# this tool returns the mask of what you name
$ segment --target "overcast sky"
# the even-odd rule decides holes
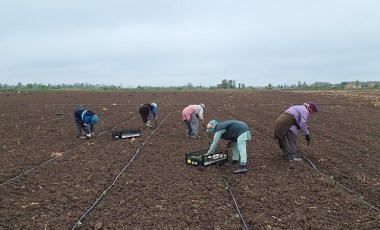
[[[114,85],[126,87],[149,86],[182,86],[191,83],[195,86],[214,86],[224,79],[235,80],[248,86],[260,86],[284,84],[296,84],[300,81],[310,84],[318,81],[334,83],[345,81],[363,81],[380,80],[380,0],[209,0],[10,0],[0,0],[0,83],[7,84],[27,83],[62,84],[84,83]]]

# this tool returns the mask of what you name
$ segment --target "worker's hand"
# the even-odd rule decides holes
[[[310,136],[309,135],[305,135],[305,139],[307,142],[307,144],[308,146],[311,140]]]

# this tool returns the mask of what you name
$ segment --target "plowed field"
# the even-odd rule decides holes
[[[0,155],[0,229],[201,229],[223,230],[228,229],[380,229],[380,110],[372,103],[380,100],[380,91],[226,91],[150,92],[123,91],[111,92],[0,92]],[[242,176],[231,173],[235,166],[226,164],[203,167],[186,164],[184,154],[209,147],[212,135],[202,132],[199,139],[187,138],[180,113],[188,104],[206,103],[205,120],[215,119],[219,121],[237,119],[245,122],[251,127],[252,139],[248,144],[248,172]],[[318,104],[320,111],[308,118],[312,142],[308,147],[302,135],[298,137],[298,155],[303,158],[303,162],[289,163],[280,157],[277,145],[273,138],[274,123],[279,115],[291,105],[306,102],[311,101]],[[77,139],[72,113],[78,106],[90,109],[101,117],[92,140]],[[139,104],[155,101],[158,105],[158,123],[154,129],[145,129],[138,113]],[[112,140],[112,130],[141,128],[141,136],[133,139]]]

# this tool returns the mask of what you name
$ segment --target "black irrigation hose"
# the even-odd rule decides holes
[[[220,179],[226,184],[226,187],[228,190],[229,191],[234,203],[234,205],[238,213],[238,216],[240,220],[244,226],[246,230],[250,229],[247,226],[246,222],[245,222],[242,214],[241,213],[235,197],[233,193],[231,188],[225,179],[224,179],[222,174],[220,170],[220,166],[218,163],[219,175]],[[213,142],[212,141],[208,136],[206,136],[209,140],[209,141]]]
[[[39,168],[56,159],[60,157],[58,156],[52,158],[47,161],[43,162],[43,163],[32,168],[24,172],[19,175],[8,180],[0,184],[0,188],[1,187],[21,177],[29,173],[30,172],[35,170]],[[72,151],[76,148],[82,144],[82,143],[70,149],[63,153],[64,154],[66,154]]]
[[[232,191],[231,187],[229,185],[225,179],[221,176],[220,175],[221,180],[225,183],[226,187],[228,190],[233,200],[234,204],[235,207],[237,211],[239,216],[238,216],[240,220],[244,226],[245,229],[248,230],[249,230],[249,229],[244,219],[242,214],[241,213],[235,197],[233,192]]]
[[[52,161],[57,159],[60,156],[56,156],[46,161],[41,164],[34,167],[25,171],[18,175],[0,184],[0,188],[1,187],[12,182],[21,177],[29,173],[30,172],[35,170],[47,164]],[[75,149],[80,146],[86,142],[81,142],[72,148],[64,152],[63,155],[65,155],[69,153]],[[106,130],[97,135],[98,137],[107,132],[109,132]],[[128,120],[131,120],[137,117],[137,115],[134,116]],[[124,122],[120,124],[123,124],[127,121]],[[117,126],[113,128],[113,129],[117,127]]]
[[[316,167],[308,158],[304,157],[317,172],[323,176],[329,179],[334,181],[339,186],[347,191],[352,194],[365,204],[374,210],[378,211],[379,213],[380,209],[372,205],[365,201],[361,195],[350,189],[338,182],[332,179],[334,178],[330,177],[323,173],[319,170]]]
[[[122,176],[125,171],[133,161],[138,154],[141,148],[143,148],[154,133],[160,128],[163,123],[172,112],[173,111],[170,111],[161,122],[146,139],[136,151],[136,152],[128,163],[119,173],[115,178],[112,184],[105,190],[102,193],[96,200],[92,205],[92,206],[85,211],[85,212],[79,219],[72,228],[72,230],[74,230],[81,225],[83,220],[100,201],[107,193],[116,183],[118,179]]]

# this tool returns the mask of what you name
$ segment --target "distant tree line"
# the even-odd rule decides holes
[[[267,86],[261,87],[246,86],[244,83],[236,83],[236,80],[231,80],[223,79],[221,83],[215,86],[211,86],[207,87],[201,85],[195,86],[190,82],[183,86],[159,87],[144,86],[132,87],[124,87],[120,84],[119,86],[114,85],[94,84],[83,83],[67,84],[58,84],[54,85],[50,84],[43,84],[31,83],[25,84],[19,83],[16,85],[12,85],[4,84],[0,83],[0,90],[48,90],[67,89],[90,90],[118,90],[125,89],[148,90],[153,90],[172,89],[176,90],[187,89],[256,89],[359,89],[380,88],[380,81],[372,81],[362,82],[358,81],[350,82],[344,82],[337,84],[331,84],[327,82],[317,82],[307,85],[305,81],[301,82],[299,80],[297,84],[288,85],[284,84],[278,84],[276,87],[269,83]]]
[[[281,89],[358,89],[367,88],[365,89],[374,88],[380,88],[380,81],[372,81],[362,82],[358,81],[350,82],[344,82],[336,84],[332,84],[328,82],[317,82],[310,84],[306,84],[306,82],[304,82],[298,81],[298,84],[289,85],[283,84],[285,85],[278,85],[275,87],[270,84],[265,88],[272,89],[276,89],[274,88]]]
[[[54,85],[50,84],[44,84],[38,83],[40,84],[34,83],[29,83],[25,85],[21,84],[23,83],[18,83],[17,85],[13,85],[3,84],[0,83],[0,89],[5,90],[39,90],[60,89],[104,89],[108,90],[119,89],[123,88],[121,86],[109,85],[104,85],[83,83],[67,84],[58,84]]]

